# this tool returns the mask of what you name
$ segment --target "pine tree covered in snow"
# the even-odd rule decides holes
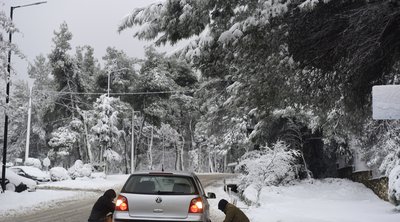
[[[98,154],[100,163],[107,149],[114,149],[117,147],[119,136],[121,132],[118,128],[119,124],[119,113],[123,111],[126,107],[124,103],[121,103],[119,99],[112,97],[108,97],[107,95],[103,95],[97,99],[94,105],[94,111],[91,120],[94,123],[90,130],[95,134],[95,139],[98,143]]]
[[[30,147],[30,152],[32,152],[33,156],[40,155],[45,155],[47,152],[47,139],[48,134],[45,132],[50,128],[52,128],[52,126],[49,127],[47,118],[48,111],[54,107],[54,101],[56,100],[56,96],[54,93],[56,89],[55,85],[51,77],[51,68],[49,63],[43,55],[38,55],[35,59],[32,64],[29,65],[28,70],[28,74],[31,79],[34,79],[31,98],[32,98],[31,111],[31,124]]]
[[[69,127],[59,127],[57,130],[52,133],[52,137],[49,142],[49,146],[53,148],[48,155],[51,159],[52,157],[54,162],[62,162],[67,168],[69,165],[69,161],[68,157],[70,157],[73,150],[74,145],[78,140],[80,136],[79,134],[75,132]]]
[[[22,55],[19,51],[16,45],[9,42],[7,37],[8,37],[9,32],[14,33],[18,32],[18,30],[3,10],[1,10],[0,13],[0,75],[5,79],[4,77],[8,75],[7,67],[8,65],[8,55],[10,51],[15,54],[19,56],[23,56]],[[12,65],[10,68],[13,69]]]
[[[385,47],[396,42],[392,37],[398,30],[395,25],[396,14],[384,14],[396,10],[385,3],[368,4],[364,1],[356,1],[350,4],[334,1],[301,1],[297,2],[285,1],[196,1],[174,0],[152,5],[145,8],[137,9],[127,16],[120,26],[120,31],[135,26],[139,26],[135,34],[139,39],[154,40],[157,44],[167,42],[174,43],[185,38],[192,37],[192,41],[183,49],[177,52],[181,59],[185,59],[202,72],[204,92],[200,90],[197,94],[205,108],[201,110],[204,118],[197,124],[207,130],[197,130],[199,138],[209,138],[209,135],[214,135],[219,144],[231,135],[229,131],[239,119],[247,120],[246,125],[250,123],[249,112],[254,109],[260,110],[258,116],[255,120],[260,127],[272,119],[284,119],[283,124],[290,124],[285,133],[292,129],[299,132],[297,141],[304,143],[310,138],[322,137],[328,156],[335,152],[349,155],[351,137],[359,133],[366,117],[370,118],[370,113],[365,111],[370,103],[366,98],[369,85],[374,82],[373,70],[387,72],[393,64],[389,58],[395,58],[397,47]],[[368,62],[379,51],[378,46],[364,47],[361,43],[368,38],[377,39],[383,43],[380,48],[387,53],[383,58],[370,63],[377,65],[375,70]],[[355,36],[351,30],[359,34],[354,48],[359,56],[354,56],[339,46],[352,44],[351,38]],[[294,111],[284,118],[275,118],[275,110],[286,110],[290,106]],[[379,19],[374,21],[368,16],[360,16],[356,11],[370,15],[376,8],[379,12]],[[370,24],[382,30],[380,40],[376,30],[369,30],[367,25],[359,24]],[[272,139],[263,137],[257,142],[259,137],[252,137],[258,144]],[[336,48],[333,59],[325,53]],[[187,17],[188,13],[196,14],[197,21],[193,21],[192,17]],[[368,74],[367,79],[362,77],[360,70],[365,70]],[[319,16],[326,17],[328,20],[320,20]],[[308,113],[309,118],[304,119],[304,113]],[[199,143],[205,144],[204,139],[199,139]],[[337,36],[335,30],[344,34]],[[356,95],[360,95],[364,99],[359,99]],[[385,20],[388,26],[382,25]],[[295,145],[297,140],[291,140]],[[334,7],[335,11],[328,8]],[[308,128],[300,131],[304,127]]]

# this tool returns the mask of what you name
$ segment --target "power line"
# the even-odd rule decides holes
[[[166,94],[181,93],[194,92],[194,90],[183,90],[181,91],[167,91],[149,92],[141,92],[115,93],[110,93],[110,95],[141,95],[160,94]],[[34,90],[37,92],[52,94],[67,95],[101,95],[106,94],[108,93],[102,92],[64,92],[54,91],[38,90]]]

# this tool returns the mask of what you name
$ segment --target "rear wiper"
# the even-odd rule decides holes
[[[165,191],[158,191],[156,192],[158,195],[167,194],[174,194],[177,192]]]

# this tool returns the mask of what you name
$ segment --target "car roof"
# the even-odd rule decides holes
[[[138,171],[130,174],[133,175],[166,175],[183,176],[188,176],[193,177],[195,174],[193,172],[179,171]]]

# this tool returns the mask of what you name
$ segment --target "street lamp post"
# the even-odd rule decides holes
[[[6,82],[6,91],[5,120],[4,129],[3,154],[2,175],[2,184],[1,184],[3,192],[4,192],[6,188],[5,186],[6,166],[7,145],[8,125],[8,116],[7,112],[9,100],[10,83],[11,73],[11,48],[8,53],[7,75]],[[14,9],[19,8],[37,5],[45,3],[47,3],[47,1],[41,1],[43,2],[38,2],[30,4],[15,6],[10,7],[10,19],[12,22],[13,18],[13,15]],[[12,31],[10,31],[9,34],[9,42],[11,45],[12,41]]]

